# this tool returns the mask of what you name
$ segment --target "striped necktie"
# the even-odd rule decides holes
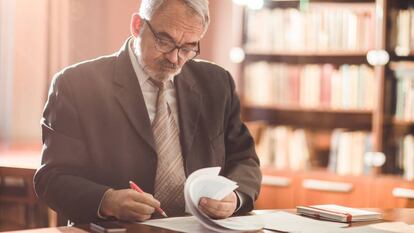
[[[152,128],[154,136],[157,154],[158,154],[157,167],[155,182],[154,197],[161,202],[161,206],[168,215],[174,216],[184,214],[184,208],[185,204],[183,191],[184,187],[185,179],[184,167],[179,138],[179,132],[178,127],[173,116],[169,105],[166,98],[166,92],[167,88],[173,88],[172,81],[163,82],[150,78],[152,83],[159,88],[157,100],[157,105],[156,114],[152,124]]]

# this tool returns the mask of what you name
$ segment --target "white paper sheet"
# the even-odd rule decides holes
[[[241,229],[245,226],[254,225],[263,225],[265,229],[282,231],[283,232],[299,232],[304,233],[319,232],[337,232],[341,231],[341,227],[349,226],[348,224],[335,222],[331,222],[316,220],[285,212],[279,211],[280,212],[275,212],[257,215],[234,217],[221,220],[213,220],[222,226],[228,227],[234,229]],[[210,230],[203,227],[199,221],[193,216],[189,217],[183,217],[152,220],[141,223],[147,225],[164,228],[176,231],[185,232],[211,232]]]
[[[185,202],[188,212],[194,216],[203,226],[211,231],[222,232],[256,231],[262,229],[264,225],[259,225],[255,223],[249,223],[241,222],[237,224],[227,223],[229,224],[222,224],[222,222],[214,220],[198,209],[198,204],[201,197],[206,197],[218,200],[220,200],[231,193],[238,187],[236,183],[220,175],[219,177],[220,167],[213,167],[209,168],[200,169],[194,172],[187,178],[184,189]]]
[[[211,232],[211,231],[202,226],[200,222],[193,216],[188,216],[190,217],[179,217],[169,218],[150,220],[140,223],[141,224],[158,227],[167,229],[180,232],[192,232],[196,233],[197,232],[204,233]]]
[[[295,214],[288,213],[288,212],[279,211],[277,212],[270,213],[259,215],[250,216],[236,217],[232,218],[232,221],[242,221],[248,223],[254,223],[252,222],[263,224],[265,229],[282,231],[285,232],[324,232],[327,230],[326,232],[334,232],[342,227],[348,226],[348,224],[335,222],[322,221],[300,216]]]
[[[365,226],[357,227],[353,227],[345,229],[344,229],[343,233],[414,233],[414,227],[413,225],[409,225],[403,222],[385,222],[383,223],[372,224]]]

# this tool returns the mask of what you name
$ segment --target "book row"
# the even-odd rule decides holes
[[[323,108],[342,109],[347,110],[351,109],[364,110],[369,110],[373,109],[376,94],[374,82],[375,77],[373,69],[366,65],[343,65],[338,68],[331,64],[315,65],[293,65],[278,63],[262,62],[251,63],[245,67],[244,88],[244,101],[249,104],[260,105],[295,106],[306,108]]]
[[[329,7],[315,3],[306,11],[302,11],[294,8],[282,9],[278,8],[274,9],[264,9],[256,11],[250,10],[247,15],[246,44],[246,51],[265,52],[305,52],[358,51],[366,51],[372,49],[374,44],[375,26],[375,9],[370,5],[358,4],[358,7],[341,7],[335,6]]]
[[[414,180],[414,136],[412,135],[407,135],[400,139],[399,142],[397,160],[397,165],[404,178],[408,180]]]
[[[414,50],[414,7],[410,7],[412,8],[395,10],[391,11],[391,19],[392,24],[390,36],[392,34],[390,43],[392,48],[394,48],[397,55],[404,56],[408,55],[413,54]]]
[[[275,127],[267,127],[261,131],[259,140],[256,140],[257,145],[256,147],[262,166],[270,166],[281,170],[285,169],[297,171],[298,170],[305,170],[311,168],[312,164],[316,164],[315,160],[320,159],[313,148],[312,138],[314,134],[304,129],[297,129],[286,126],[277,126]],[[330,145],[330,151],[328,161],[328,170],[335,172],[341,175],[357,175],[368,174],[373,166],[371,157],[372,143],[372,138],[371,134],[367,132],[357,131],[350,132],[345,130],[337,129],[332,133]]]
[[[335,172],[341,175],[356,175],[369,174],[370,170],[374,166],[373,161],[373,153],[369,153],[372,151],[372,138],[371,133],[360,131],[349,131],[338,129],[333,131],[331,139],[330,153],[329,157],[328,170]]]
[[[400,62],[392,64],[392,68],[394,69],[396,80],[397,78],[396,89],[396,108],[395,115],[396,119],[400,120],[409,121],[414,121],[414,62]]]

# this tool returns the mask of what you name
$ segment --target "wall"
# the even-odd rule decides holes
[[[13,36],[14,8],[13,0],[0,0],[0,141],[10,137],[11,130],[10,127],[11,121],[12,91],[13,87],[12,83],[13,71]]]
[[[230,71],[230,72],[237,81],[239,72],[238,71],[239,66],[230,61],[229,54],[232,47],[241,45],[242,24],[241,15],[242,11],[241,7],[235,6],[231,0],[210,0],[210,16],[211,20],[209,29],[202,41],[201,46],[201,52],[200,58],[212,61]]]
[[[34,130],[37,125],[38,128],[45,91],[46,61],[45,56],[47,37],[47,32],[45,26],[47,19],[47,0],[20,0],[16,1],[2,0],[2,18],[10,22],[1,25],[7,25],[2,30],[1,38],[2,42],[2,56],[1,90],[3,94],[1,98],[2,105],[1,110],[1,125],[0,138],[9,141],[19,141],[19,143],[25,143],[37,141],[40,137],[40,130]]]

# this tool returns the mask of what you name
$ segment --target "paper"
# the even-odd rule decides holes
[[[414,225],[409,225],[403,222],[387,222],[383,223],[371,224],[370,225],[358,227],[353,227],[345,229],[344,229],[343,233],[414,233]]]
[[[238,187],[236,183],[220,175],[219,177],[220,167],[212,167],[208,168],[200,169],[194,172],[187,178],[184,189],[185,202],[187,210],[191,214],[206,228],[212,231],[223,232],[255,231],[262,229],[264,227],[255,223],[249,223],[241,222],[234,224],[231,222],[225,222],[214,220],[197,208],[201,197],[206,197],[218,200],[220,200],[231,193]]]
[[[342,226],[343,227],[348,226],[348,224],[333,222],[320,221],[308,218],[285,212],[279,211],[270,213],[255,215],[235,217],[219,220],[212,220],[216,223],[223,227],[235,229],[251,225],[262,225],[265,229],[274,230],[285,232],[298,232],[305,233],[318,232],[316,233],[324,232],[329,233],[336,232],[340,232]],[[211,229],[206,229],[196,217],[192,216],[188,217],[181,217],[151,220],[141,223],[143,224],[181,232],[211,232]],[[229,230],[224,229],[224,233]]]
[[[182,217],[166,218],[160,219],[150,220],[140,223],[141,224],[157,227],[168,229],[173,231],[182,232],[192,232],[196,233],[197,232],[204,233],[211,232],[210,230],[205,228],[194,216],[189,216],[191,217]]]
[[[198,204],[201,197],[206,197],[217,200],[221,200],[232,192],[238,187],[237,183],[219,175],[221,167],[213,167],[209,168],[200,169],[194,172],[187,178],[184,189],[184,193],[186,209],[187,212],[193,215],[193,217],[172,218],[152,220],[141,223],[177,231],[186,232],[209,232],[213,231],[222,232],[240,232],[261,230],[264,227],[255,223],[236,222],[228,221],[218,221],[211,218],[198,209]]]
[[[333,222],[317,220],[281,211],[277,212],[253,216],[241,217],[236,217],[241,219],[239,220],[247,223],[252,221],[263,224],[265,229],[271,230],[275,230],[285,232],[299,232],[303,233],[312,232],[336,232],[342,227],[349,226],[345,223]]]
[[[264,228],[286,232],[334,232],[340,228],[348,225],[343,223],[320,221],[284,212],[275,212],[263,214],[228,218],[227,219],[215,220],[211,218],[198,209],[198,204],[201,197],[208,197],[213,199],[220,200],[232,192],[238,187],[236,183],[226,178],[219,175],[221,167],[213,167],[198,170],[194,172],[187,178],[184,189],[186,207],[189,213],[194,216],[188,217],[169,218],[145,221],[142,224],[159,227],[181,232],[209,232],[213,231],[220,232],[236,232],[257,231]]]

